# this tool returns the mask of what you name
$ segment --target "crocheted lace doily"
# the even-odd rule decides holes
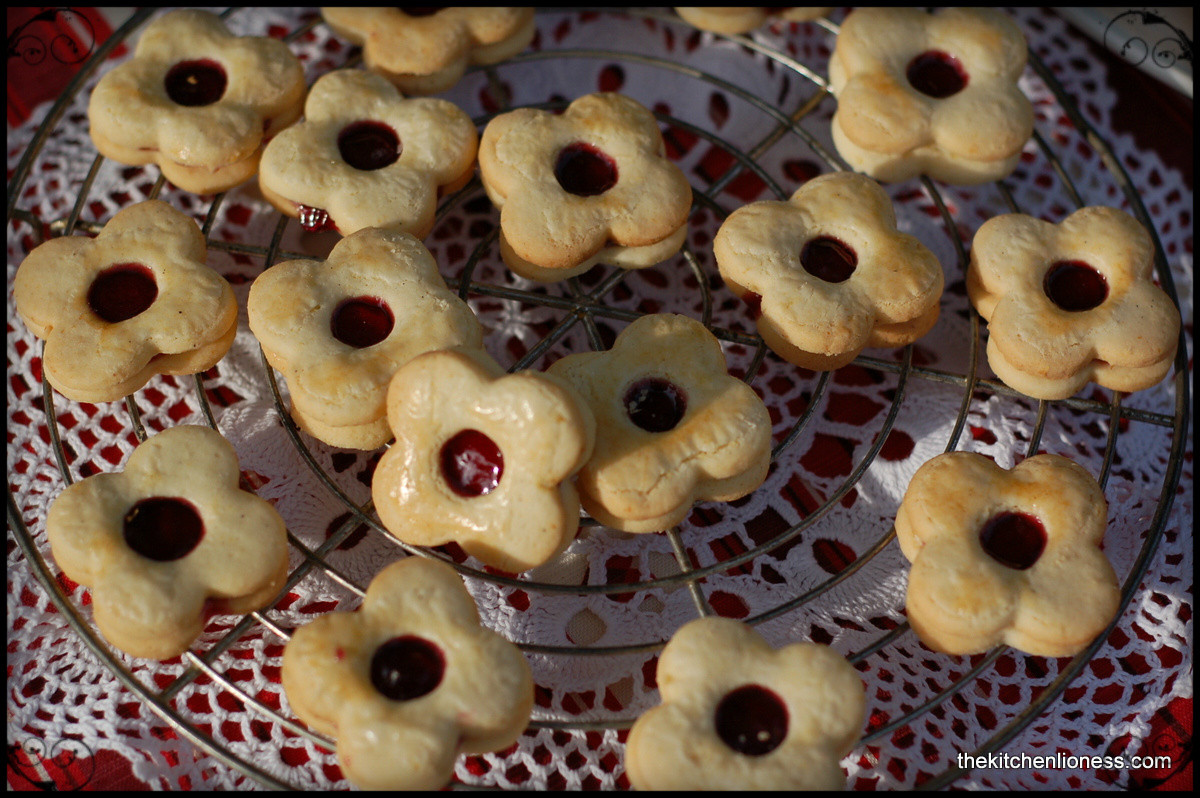
[[[975,752],[1048,689],[1069,662],[1003,651],[993,660],[932,654],[904,624],[905,561],[889,533],[906,482],[921,463],[949,448],[980,451],[1008,467],[1034,449],[1068,455],[1100,476],[1110,425],[1108,392],[1090,389],[1083,402],[1051,403],[1039,430],[1038,404],[996,386],[979,349],[979,384],[966,396],[974,335],[959,250],[928,190],[918,180],[889,187],[903,229],[916,235],[942,259],[947,287],[937,328],[908,351],[872,351],[826,380],[757,350],[747,309],[718,279],[710,244],[723,215],[752,200],[785,197],[833,151],[828,125],[836,103],[825,96],[794,130],[775,131],[819,89],[812,80],[751,47],[690,28],[673,18],[577,13],[541,15],[532,57],[469,75],[446,95],[482,123],[500,107],[562,102],[596,89],[626,92],[660,114],[672,155],[710,201],[699,203],[689,226],[694,265],[682,256],[609,284],[606,266],[569,285],[533,286],[504,269],[493,240],[498,215],[478,187],[448,204],[427,243],[453,284],[469,277],[468,299],[486,328],[488,349],[506,366],[541,369],[564,353],[605,345],[634,314],[671,310],[704,319],[723,332],[731,372],[750,378],[771,409],[779,452],[765,485],[744,501],[697,506],[676,537],[694,568],[707,569],[698,590],[708,611],[753,622],[772,644],[813,639],[853,658],[867,687],[869,713],[864,740],[842,761],[851,787],[908,788],[954,767],[958,752]],[[354,607],[374,572],[404,553],[380,530],[356,522],[345,501],[364,503],[377,455],[333,449],[302,436],[311,464],[283,427],[262,359],[245,322],[245,298],[280,219],[251,184],[228,193],[211,219],[209,262],[231,281],[243,310],[234,350],[203,381],[219,430],[234,443],[248,479],[280,510],[297,542],[314,551],[336,533],[341,540],[271,608],[215,656],[205,657],[242,619],[217,616],[186,657],[158,664],[113,654],[143,687],[220,748],[294,788],[347,787],[333,752],[297,726],[278,680],[285,633],[319,613]],[[589,525],[564,555],[521,579],[585,588],[568,592],[489,578],[454,549],[485,622],[524,647],[538,683],[534,722],[516,746],[498,753],[459,759],[457,781],[503,787],[624,788],[623,749],[628,723],[658,701],[653,668],[662,642],[700,611],[667,535],[625,535]],[[70,739],[129,758],[138,777],[157,787],[246,788],[260,781],[196,747],[118,680],[69,625],[34,574],[10,523],[8,549],[8,741]],[[1191,443],[1160,541],[1113,632],[1067,688],[1001,750],[1030,755],[1136,754],[1157,709],[1191,691]],[[34,162],[8,225],[8,457],[11,498],[34,546],[56,575],[44,534],[45,511],[65,485],[42,405],[40,345],[15,317],[11,282],[21,259],[77,204],[83,226],[155,193],[158,170],[104,162],[87,184],[95,153],[87,134],[86,101],[97,71],[73,100]],[[1014,12],[1038,55],[1116,152],[1154,221],[1180,297],[1191,346],[1192,197],[1179,175],[1108,125],[1115,100],[1104,71],[1059,18],[1033,10]],[[1105,549],[1123,581],[1135,566],[1169,476],[1176,383],[1127,396],[1104,489],[1110,506]],[[54,395],[58,434],[72,480],[121,467],[137,441],[127,406],[76,404]],[[1031,67],[1021,85],[1035,105],[1038,130],[1085,203],[1128,207],[1118,183]],[[1076,207],[1050,159],[1033,143],[1006,187],[1021,212],[1056,220]],[[1085,766],[970,770],[955,785],[981,788],[1122,786],[1127,772]],[[133,398],[147,434],[181,423],[206,423],[192,379],[156,378]],[[835,34],[820,25],[777,23],[750,37],[823,77]],[[940,192],[962,243],[988,218],[1012,209],[1002,189],[988,185]],[[291,42],[312,80],[358,55],[318,21]],[[235,12],[229,23],[239,33],[284,35],[315,19],[314,12],[276,9]],[[289,222],[279,252],[324,255],[330,235],[303,235]],[[203,222],[213,201],[162,185],[160,197]],[[92,629],[88,592],[58,575],[57,584],[86,628]],[[9,175],[33,136],[44,110],[8,137]],[[577,322],[564,306],[593,309],[594,329]]]

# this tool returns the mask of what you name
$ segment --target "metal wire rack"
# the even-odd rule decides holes
[[[595,584],[567,584],[504,576],[471,566],[441,551],[424,551],[393,540],[366,505],[348,496],[292,422],[274,372],[262,358],[262,373],[280,420],[296,450],[324,486],[346,509],[345,519],[321,546],[311,546],[290,532],[289,539],[302,558],[290,574],[285,593],[316,571],[361,597],[365,587],[330,564],[326,557],[363,524],[411,554],[443,558],[468,579],[548,594],[615,595],[650,589],[686,587],[700,616],[714,613],[703,585],[794,540],[818,524],[851,492],[877,459],[913,385],[940,384],[961,391],[961,404],[944,450],[959,449],[976,395],[1020,396],[999,382],[979,375],[980,319],[971,311],[967,367],[958,373],[916,364],[911,345],[896,359],[862,355],[855,364],[895,380],[892,400],[867,451],[835,490],[796,523],[745,549],[702,566],[695,563],[679,527],[667,533],[679,573],[634,581],[610,580]],[[722,91],[770,121],[765,134],[750,142],[727,140],[692,122],[659,111],[660,123],[708,142],[728,154],[731,166],[704,187],[695,186],[695,209],[723,219],[722,191],[746,173],[763,182],[773,199],[789,195],[759,158],[782,140],[793,140],[831,169],[847,168],[802,123],[832,101],[823,78],[798,61],[750,37],[723,37],[771,68],[790,73],[812,89],[785,110],[747,88],[665,56],[612,49],[555,49],[550,43],[483,71],[500,111],[505,110],[504,78],[507,70],[567,59],[636,64]],[[76,601],[64,591],[9,490],[9,527],[33,571],[71,627],[123,685],[184,738],[220,762],[268,787],[291,788],[295,785],[209,736],[174,699],[194,681],[205,678],[269,721],[332,751],[335,745],[255,697],[224,672],[220,659],[241,637],[257,627],[285,642],[290,633],[269,608],[242,616],[214,645],[183,655],[184,672],[164,684],[132,669],[101,639]],[[572,279],[558,292],[475,279],[476,270],[495,248],[494,226],[462,260],[443,271],[464,300],[492,299],[542,306],[558,317],[512,364],[511,370],[534,367],[576,327],[581,327],[591,348],[606,348],[604,323],[622,324],[643,312],[605,302],[628,274],[614,269],[594,280]],[[1186,347],[1181,344],[1174,374],[1174,414],[1157,413],[1126,407],[1118,393],[1106,401],[1078,397],[1055,403],[1040,402],[1025,455],[1037,453],[1047,419],[1057,408],[1102,419],[1108,431],[1099,483],[1106,485],[1123,424],[1152,424],[1168,436],[1169,463],[1149,529],[1136,562],[1122,585],[1122,608],[1138,588],[1165,526],[1179,480],[1189,418]],[[43,221],[20,209],[21,190],[35,161],[71,101],[94,76],[114,48],[134,34],[155,12],[141,9],[95,53],[48,115],[9,181],[8,223],[40,227]],[[751,383],[769,352],[758,335],[713,324],[718,291],[700,253],[686,246],[682,258],[701,294],[701,318],[719,339],[749,352],[743,372]],[[1051,90],[1081,136],[1101,157],[1138,219],[1153,233],[1155,227],[1129,177],[1109,147],[1077,109],[1051,72],[1033,55],[1032,68]],[[1030,705],[1006,720],[974,753],[978,755],[1000,750],[1054,702],[1105,643],[1105,634],[1068,662]],[[966,688],[1007,652],[1002,647],[973,662],[962,674],[907,713],[869,727],[859,746],[879,743]],[[893,541],[893,530],[868,545],[850,564],[745,622],[759,625],[803,608],[853,577]],[[281,260],[314,256],[289,250],[284,243],[288,219],[281,216],[269,240],[231,242],[209,236],[224,198],[214,198],[202,226],[210,248],[245,254],[269,265]],[[667,642],[667,637],[610,645],[565,646],[523,641],[522,650],[551,657],[610,656],[656,652]],[[830,373],[814,376],[807,406],[790,427],[775,434],[774,460],[819,420],[814,413],[830,388]],[[966,245],[940,186],[924,178],[919,185],[952,239],[960,273],[966,272]],[[629,728],[635,717],[592,719],[536,717],[530,728],[581,732]],[[103,158],[97,156],[69,214],[48,224],[53,236],[94,228],[80,219]],[[62,478],[68,485],[77,478],[61,440],[54,391],[45,385],[43,406]],[[1053,165],[1061,190],[1076,207],[1085,203],[1050,142],[1035,133],[1038,156]],[[891,645],[909,630],[902,620],[848,658],[858,664]],[[689,32],[671,13],[625,9],[617,12],[635,25],[639,19]],[[482,193],[477,180],[441,203],[439,220]],[[194,396],[209,426],[218,427],[204,376],[196,375]],[[1178,303],[1169,267],[1155,235],[1157,274],[1165,288]],[[125,402],[130,424],[139,441],[148,437],[138,403],[130,396]],[[939,787],[953,783],[965,773],[953,764],[920,786]],[[1019,191],[1003,181],[996,186],[1010,210],[1020,212]],[[314,16],[309,24],[289,33],[289,40],[304,36],[319,24]],[[549,97],[541,107],[561,108],[567,103],[562,97]],[[491,114],[475,119],[481,130]],[[160,177],[152,195],[164,189]],[[821,22],[832,33],[837,25]]]

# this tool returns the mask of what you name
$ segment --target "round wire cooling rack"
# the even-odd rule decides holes
[[[113,678],[138,699],[133,706],[106,689],[99,717],[110,726],[55,716],[60,729],[94,743],[143,753],[145,772],[164,784],[319,788],[345,786],[328,741],[294,720],[278,685],[278,662],[291,629],[318,613],[355,606],[374,572],[405,553],[442,558],[462,573],[487,623],[518,643],[532,664],[539,691],[531,727],[512,750],[459,760],[456,782],[467,786],[627,787],[620,761],[625,729],[656,700],[653,661],[676,628],[699,613],[740,617],[777,645],[802,638],[827,643],[854,662],[867,686],[870,712],[863,738],[845,761],[852,785],[902,787],[961,783],[1045,786],[1044,777],[972,775],[953,754],[983,755],[1029,739],[1081,753],[1118,735],[1077,733],[1097,661],[1128,652],[1121,620],[1073,659],[1044,660],[1002,648],[968,660],[934,655],[918,644],[903,618],[904,565],[890,524],[907,479],[927,457],[959,448],[986,452],[1003,463],[1045,450],[1067,454],[1091,467],[1109,496],[1111,524],[1106,546],[1122,579],[1122,607],[1155,589],[1143,580],[1169,523],[1184,464],[1189,418],[1187,342],[1182,340],[1173,379],[1135,399],[1097,390],[1062,402],[1031,402],[990,376],[980,359],[981,323],[960,290],[970,231],[991,214],[1014,211],[1054,217],[1084,204],[1123,204],[1155,235],[1157,276],[1178,304],[1171,271],[1153,220],[1127,171],[1035,52],[1023,84],[1039,115],[1036,135],[1015,175],[990,187],[948,188],[926,179],[889,188],[902,227],[936,251],[948,272],[941,321],[928,338],[896,352],[870,351],[839,372],[818,374],[788,366],[766,350],[742,304],[720,282],[707,245],[730,210],[755,199],[785,199],[806,176],[843,167],[827,137],[833,102],[822,78],[835,23],[792,25],[743,37],[700,33],[666,11],[542,11],[535,46],[504,64],[471,71],[447,96],[473,115],[480,129],[496,114],[517,106],[558,108],[589,90],[620,90],[650,106],[663,126],[670,154],[692,178],[695,199],[685,251],[665,264],[631,273],[602,266],[560,285],[540,286],[516,278],[499,263],[494,212],[477,181],[442,202],[429,245],[449,282],[484,322],[489,351],[512,370],[543,367],[565,352],[606,348],[624,324],[648,312],[682,312],[701,319],[723,343],[731,369],[762,393],[775,422],[772,473],[756,495],[727,506],[700,505],[682,525],[661,536],[623,536],[585,519],[579,539],[559,560],[518,577],[491,572],[450,546],[420,551],[393,538],[373,517],[367,487],[376,455],[332,450],[298,432],[287,413],[286,391],[243,326],[233,352],[215,369],[190,381],[163,378],[113,408],[67,404],[45,385],[39,407],[48,423],[25,446],[46,460],[12,471],[14,425],[36,427],[29,384],[10,405],[9,527],[23,562],[71,630],[83,673]],[[133,660],[111,649],[92,627],[86,594],[50,565],[43,527],[45,503],[74,479],[117,467],[137,442],[174,423],[206,423],[232,439],[249,480],[288,520],[293,566],[278,603],[240,618],[216,618],[190,652],[165,664]],[[255,274],[281,259],[324,257],[330,238],[305,234],[246,187],[209,199],[176,191],[150,169],[124,169],[98,156],[63,177],[69,202],[42,202],[29,188],[59,155],[77,165],[93,153],[79,109],[107,57],[157,12],[141,11],[98,50],[52,109],[9,174],[10,383],[37,372],[33,344],[13,354],[12,240],[97,231],[113,210],[142,198],[161,197],[197,216],[217,264],[243,296]],[[236,32],[284,34],[314,77],[358,60],[310,11],[260,10],[227,13]],[[50,643],[36,639],[17,648],[35,663]],[[1054,25],[1049,15],[1023,11],[1025,24]],[[201,752],[187,763],[179,739]],[[10,623],[10,683],[16,635]]]

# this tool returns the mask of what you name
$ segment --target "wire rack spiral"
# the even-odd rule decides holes
[[[726,214],[750,198],[786,199],[803,170],[846,169],[822,134],[834,101],[807,54],[786,53],[767,37],[727,37],[697,32],[666,12],[623,10],[619,12],[544,11],[535,47],[503,64],[469,72],[459,93],[481,130],[492,116],[517,105],[559,109],[582,90],[569,82],[585,73],[587,90],[610,87],[636,94],[644,86],[675,157],[694,175],[693,235],[665,279],[603,267],[554,287],[532,286],[497,268],[496,225],[477,180],[442,202],[432,240],[445,277],[494,332],[488,346],[510,370],[541,367],[567,351],[607,348],[619,327],[650,311],[686,312],[700,318],[726,347],[732,370],[761,392],[775,412],[771,491],[803,495],[792,515],[762,506],[704,509],[654,542],[670,561],[625,555],[636,544],[585,519],[581,537],[592,552],[583,576],[552,569],[516,577],[493,573],[450,547],[423,551],[397,541],[377,522],[359,484],[373,465],[369,457],[333,452],[299,432],[288,417],[286,391],[255,345],[248,360],[266,408],[319,493],[342,510],[323,534],[289,523],[293,565],[280,603],[210,627],[203,639],[170,668],[137,662],[111,650],[94,629],[80,589],[64,582],[48,559],[45,543],[10,485],[9,527],[29,567],[71,628],[110,673],[182,738],[252,783],[281,788],[345,786],[331,773],[333,742],[313,733],[261,690],[261,674],[240,678],[246,639],[276,656],[297,622],[296,591],[318,578],[325,587],[304,595],[322,608],[355,605],[379,560],[412,554],[442,558],[460,571],[486,611],[531,659],[544,694],[519,750],[459,765],[457,782],[490,786],[579,786],[561,773],[580,766],[545,761],[561,752],[595,748],[619,751],[624,731],[653,700],[653,679],[644,673],[678,624],[680,595],[689,615],[733,614],[782,643],[821,627],[800,619],[870,591],[880,573],[895,571],[893,532],[886,520],[857,529],[850,510],[879,470],[888,470],[899,424],[909,407],[925,408],[923,393],[936,393],[950,416],[912,457],[968,447],[988,401],[1013,403],[1031,416],[1010,457],[1033,455],[1046,446],[1045,430],[1061,414],[1101,427],[1097,479],[1107,486],[1124,429],[1148,428],[1165,461],[1150,520],[1123,576],[1122,608],[1138,590],[1167,522],[1180,480],[1189,418],[1187,347],[1181,344],[1166,409],[1128,405],[1120,394],[1088,394],[1060,402],[1030,402],[986,374],[980,359],[981,321],[959,296],[957,318],[964,335],[944,365],[917,344],[892,353],[866,352],[851,367],[889,398],[871,415],[869,440],[858,441],[846,469],[818,485],[799,472],[812,469],[810,442],[825,434],[831,406],[854,394],[834,374],[797,371],[777,362],[719,279],[705,246]],[[873,712],[851,759],[861,779],[889,771],[899,786],[945,787],[967,774],[953,759],[939,758],[933,772],[897,777],[888,760],[918,757],[895,743],[904,730],[941,723],[940,709],[969,694],[1014,653],[1002,648],[940,670],[935,684],[890,713]],[[96,79],[105,60],[156,12],[143,9],[97,51],[49,113],[9,178],[8,226],[29,225],[35,238],[100,230],[88,215],[110,165],[96,155],[64,214],[47,220],[21,208],[22,188],[77,100]],[[211,252],[259,269],[292,258],[322,257],[289,219],[232,191],[196,211]],[[948,276],[965,274],[973,197],[925,180],[891,190],[903,220],[942,239]],[[825,633],[867,680],[869,706],[888,680],[881,665],[925,661],[897,605],[866,613],[867,630]],[[1057,152],[1066,145],[1039,125],[1027,162],[1011,179],[995,184],[1002,211],[1030,212],[1026,198],[1048,192],[1073,209],[1089,199]],[[972,736],[965,749],[977,755],[1000,750],[1038,719],[1107,643],[1103,634],[1081,654],[1047,668],[1021,705]],[[1031,53],[1031,66],[1079,140],[1096,152],[1129,210],[1153,233],[1156,228],[1129,176],[1044,63]],[[262,755],[262,747],[235,744],[193,707],[198,690],[231,713],[269,725],[265,746],[301,745],[306,753],[302,764]],[[339,47],[314,13],[297,13],[285,37],[308,56],[309,81],[330,68],[357,64],[356,51]],[[185,401],[191,422],[225,430],[239,394],[211,373],[196,376]],[[62,484],[86,476],[88,457],[67,439],[60,398],[46,385],[41,403]],[[592,704],[550,682],[569,671],[584,681],[598,669],[642,671],[632,695],[594,697]],[[834,567],[815,569],[803,579],[787,579],[787,551],[832,527]],[[121,425],[138,441],[179,418],[133,395],[124,401]],[[538,635],[515,619],[549,608],[551,600],[571,607],[571,636]],[[602,19],[631,33],[600,48],[582,46],[569,28]],[[611,628],[627,607],[674,606],[625,635]],[[618,761],[583,757],[587,766],[608,776],[582,786],[625,786]],[[747,577],[773,583],[763,602],[739,599]],[[365,534],[377,549],[363,564],[340,554]],[[1156,275],[1178,303],[1171,272],[1156,236]],[[1031,188],[1021,175],[1053,173],[1056,184]],[[160,177],[145,194],[182,200]],[[231,28],[253,27],[254,13],[230,11]],[[512,772],[523,763],[543,775],[525,783]],[[732,69],[712,68],[692,51],[730,61]],[[136,169],[128,182],[146,181],[148,172]],[[603,568],[613,557],[631,568]],[[777,387],[780,373],[794,385]]]

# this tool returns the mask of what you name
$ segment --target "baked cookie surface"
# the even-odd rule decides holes
[[[215,13],[187,8],[169,13],[149,23],[136,45],[134,57],[104,75],[91,94],[88,107],[91,139],[101,154],[125,165],[157,164],[170,183],[197,194],[220,193],[249,180],[257,173],[264,143],[299,118],[307,88],[302,64],[284,42],[268,37],[234,36]]]
[[[909,622],[925,644],[935,650],[958,655],[981,653],[1003,643],[1035,656],[1062,657],[1078,653],[1108,625],[1117,611],[1121,593],[1115,572],[1100,548],[1107,525],[1107,504],[1102,489],[1084,468],[1062,456],[1045,454],[1028,458],[1007,470],[980,454],[954,451],[928,460],[911,479],[894,524],[902,552],[911,563],[905,603]]]

